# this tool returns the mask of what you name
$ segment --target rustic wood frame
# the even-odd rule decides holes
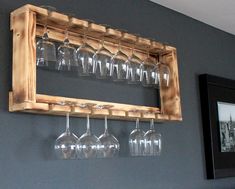
[[[70,18],[63,14],[57,12],[53,12],[49,15],[47,10],[36,6],[28,4],[11,12],[11,24],[10,28],[13,32],[13,60],[12,83],[12,90],[9,94],[9,111],[13,112],[17,111],[34,113],[58,115],[63,115],[68,112],[73,116],[82,116],[89,114],[93,117],[102,117],[106,114],[109,118],[118,119],[127,119],[127,120],[139,118],[142,120],[154,119],[160,121],[171,120],[169,121],[182,120],[178,70],[176,48],[164,45],[155,41],[140,37],[125,32],[123,33],[117,30],[76,18]],[[83,42],[80,36],[86,29],[89,42],[93,47],[97,49],[99,44],[98,40],[101,36],[105,36],[106,46],[111,52],[116,52],[117,46],[117,39],[122,38],[122,48],[128,54],[132,53],[130,48],[134,43],[137,54],[140,58],[145,58],[147,49],[149,51],[152,58],[160,58],[163,62],[169,66],[171,73],[171,77],[169,87],[160,86],[160,92],[161,108],[131,105],[98,101],[83,99],[70,98],[37,94],[36,91],[36,36],[42,36],[43,32],[43,27],[46,19],[49,30],[49,38],[61,42],[64,38],[63,31],[70,22],[69,32],[70,44],[79,45]],[[111,108],[107,109],[97,108],[97,106],[90,108],[84,108],[72,105],[76,103],[85,104],[90,103],[98,105],[98,107],[110,106]],[[70,102],[65,105],[61,105],[61,102]]]

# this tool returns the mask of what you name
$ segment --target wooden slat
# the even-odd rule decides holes
[[[160,86],[161,106],[161,110],[163,114],[170,115],[173,117],[179,119],[177,120],[182,120],[181,105],[180,95],[179,80],[178,72],[177,59],[176,50],[173,50],[172,53],[161,57],[161,62],[166,63],[170,70],[170,78],[169,87],[163,86],[162,85]]]
[[[49,108],[48,104],[42,103],[35,103],[29,102],[25,102],[23,103],[13,104],[10,109],[10,112],[19,111],[32,110],[36,112],[42,112],[40,111],[49,112]]]
[[[36,29],[36,17],[34,12],[28,10],[18,14],[11,14],[11,28],[13,31],[13,56],[12,85],[14,102],[18,103],[27,101],[34,102],[36,101],[36,55],[35,39]]]
[[[88,31],[104,34],[106,31],[106,27],[104,26],[93,23],[90,23],[88,29],[90,30]]]
[[[138,113],[138,110],[134,111],[127,112],[115,110],[100,110],[96,109],[95,111],[84,108],[75,107],[73,106],[69,106],[65,105],[65,106],[55,104],[26,102],[24,103],[14,104],[12,100],[13,98],[12,92],[10,92],[9,95],[9,110],[10,112],[21,111],[29,113],[43,114],[54,115],[63,115],[63,117],[66,113],[70,113],[71,116],[80,117],[85,117],[89,113],[91,118],[101,118],[103,119],[105,115],[107,115],[109,119],[133,120],[136,120],[136,118],[141,118],[139,119],[143,121],[147,121],[150,119],[155,119],[155,121],[178,121],[181,119],[177,116],[171,116],[163,114],[156,113],[146,113],[142,114],[140,110]]]
[[[164,50],[164,45],[160,43],[155,41],[151,41],[151,45],[150,49],[151,47],[150,52],[158,52]]]
[[[107,28],[106,31],[106,32],[105,36],[109,36],[110,38],[119,39],[122,37],[122,33],[119,31],[111,28]]]
[[[145,113],[141,116],[144,118],[149,119],[156,119],[156,114],[154,113]]]
[[[137,39],[138,38],[134,35],[128,33],[124,33],[122,38],[122,42],[123,41],[131,43],[136,43]]]
[[[93,104],[101,106],[109,105],[111,107],[110,110],[115,110],[115,111],[119,110],[127,112],[133,112],[133,110],[146,111],[154,111],[159,112],[159,108],[153,107],[141,106],[131,105],[116,103],[107,102],[91,100],[82,99],[70,98],[55,96],[51,96],[47,95],[37,94],[36,99],[37,102],[39,103],[58,104],[64,103],[71,104],[76,104],[80,105],[87,104]],[[102,110],[92,110],[95,112],[100,111],[104,111]]]
[[[92,113],[91,111],[92,115],[101,115],[105,116],[106,115],[110,115],[110,111],[106,109],[92,109]]]
[[[71,25],[71,26],[74,30],[88,28],[88,22],[87,21],[75,18],[72,18]]]
[[[135,45],[142,46],[144,48],[145,48],[149,49],[151,45],[151,41],[150,40],[145,38],[139,37],[137,41],[137,44]]]
[[[90,109],[77,107],[72,107],[72,113],[77,114],[91,114],[92,111]]]
[[[169,119],[169,115],[165,114],[156,114],[156,119],[160,121],[165,121],[167,120],[172,121]]]
[[[139,112],[127,112],[127,115],[128,117],[141,118],[141,113]]]
[[[111,110],[111,116],[112,116],[116,117],[114,116],[122,117],[126,117],[127,115],[127,113],[125,111],[121,110],[113,110],[115,109]]]
[[[63,41],[65,37],[64,31],[62,30],[51,28],[49,30],[49,34],[48,34],[50,39],[53,40],[60,42],[64,42]],[[69,37],[70,43],[76,46],[76,47],[80,46],[83,42],[83,35],[82,31],[80,31],[79,34],[72,32],[69,33]],[[105,46],[111,53],[115,54],[117,51],[118,46],[117,44],[118,40],[114,41],[112,39],[108,39],[106,36]],[[146,51],[144,46],[138,46],[140,47],[136,47],[135,53],[140,59],[145,60],[147,57],[147,51]],[[87,41],[93,48],[97,50],[100,46],[100,41],[95,38],[89,38]],[[125,43],[126,44],[121,44],[122,51],[128,56],[132,55],[131,54],[131,49],[132,45],[130,43],[129,45]],[[43,27],[41,26],[37,26],[36,33],[37,36],[42,36],[44,31]],[[159,48],[158,51],[159,53]]]
[[[49,111],[52,112],[60,112],[64,113],[71,112],[71,107],[69,106],[56,105],[54,104],[49,104]]]

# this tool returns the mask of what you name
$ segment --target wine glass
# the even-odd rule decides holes
[[[110,75],[111,65],[111,61],[112,53],[105,47],[104,36],[103,39],[101,41],[101,46],[97,51],[94,56],[95,65],[95,69],[94,69],[96,77],[96,78],[101,79],[105,79],[109,77]]]
[[[141,82],[144,87],[153,87],[158,88],[159,86],[159,70],[157,65],[150,57],[149,52],[148,50],[147,57],[143,62],[141,68]]]
[[[170,70],[168,66],[162,63],[159,63],[159,71],[161,86],[165,87],[169,87],[170,79]]]
[[[145,147],[144,150],[144,155],[147,156],[156,156],[161,154],[162,144],[161,134],[156,132],[156,130],[154,128],[154,121],[155,120],[151,119],[150,124],[150,129],[145,133],[144,138]]]
[[[112,80],[115,81],[123,81],[127,79],[127,66],[129,62],[128,57],[128,56],[124,54],[121,50],[121,46],[120,41],[122,40],[119,40],[118,50],[116,54],[112,57],[111,62],[111,72]]]
[[[100,143],[101,141],[101,146],[100,150],[101,154],[101,157],[108,158],[114,157],[118,155],[120,148],[119,142],[118,141],[115,137],[115,136],[109,133],[108,130],[107,120],[107,116],[105,116],[105,130],[103,134],[99,137]]]
[[[44,26],[44,31],[43,35],[41,39],[37,41],[36,46],[36,64],[38,67],[45,68],[53,68],[56,62],[56,48],[54,43],[49,40],[47,20]],[[56,11],[54,7],[46,6],[42,6],[42,7],[47,9],[48,18],[49,16],[50,18],[52,11]]]
[[[144,153],[144,135],[145,135],[144,131],[140,129],[139,124],[139,119],[137,119],[136,122],[136,127],[130,134],[129,139],[129,143],[130,155],[133,156],[142,156]]]
[[[76,149],[78,158],[80,159],[84,159],[93,158],[97,157],[99,150],[100,145],[100,141],[99,141],[98,137],[91,133],[89,117],[89,115],[87,115],[87,129],[85,133],[80,137],[76,145]]]
[[[83,44],[77,49],[77,54],[79,66],[79,75],[82,76],[89,76],[95,73],[94,69],[94,67],[95,69],[93,57],[95,53],[95,49],[87,43],[87,39],[86,30],[84,30],[83,40]]]
[[[140,83],[141,73],[141,62],[142,62],[134,53],[134,46],[132,49],[132,53],[130,57],[129,58],[128,64],[127,73],[128,84],[136,84]]]
[[[65,132],[60,135],[56,140],[54,147],[56,154],[59,159],[75,159],[76,157],[76,145],[78,138],[77,136],[70,131],[69,124],[69,113],[67,113],[66,116],[66,128]]]
[[[75,72],[78,71],[78,62],[77,57],[76,50],[74,47],[70,45],[69,38],[69,30],[68,32],[69,27],[71,24],[71,17],[69,17],[69,23],[67,28],[66,29],[65,34],[65,38],[63,44],[61,44],[58,48],[58,58],[56,66],[56,70],[61,71],[71,71]]]

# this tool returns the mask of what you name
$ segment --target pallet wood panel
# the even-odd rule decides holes
[[[151,40],[131,34],[127,32],[122,32],[118,30],[84,20],[75,18],[71,18],[59,12],[49,12],[43,8],[31,5],[25,5],[11,13],[11,29],[13,32],[13,59],[12,82],[12,90],[9,94],[9,111],[13,112],[17,111],[33,113],[56,115],[64,115],[69,112],[73,116],[85,116],[90,113],[90,117],[99,118],[105,115],[112,119],[134,120],[137,118],[144,120],[154,119],[157,121],[177,121],[182,120],[179,83],[178,66],[177,59],[176,48]],[[43,34],[43,28],[46,23],[49,31],[49,38],[59,42],[63,41],[65,36],[64,31],[69,26],[69,35],[70,43],[76,46],[80,46],[83,42],[84,31],[88,39],[87,42],[95,49],[99,49],[100,41],[104,37],[105,45],[112,53],[117,52],[120,43],[123,52],[130,56],[134,47],[136,55],[142,60],[146,59],[148,51],[153,61],[157,58],[169,66],[171,73],[171,77],[169,87],[160,86],[160,93],[161,107],[150,107],[99,101],[85,99],[81,99],[53,96],[36,93],[36,36],[40,38]]]
[[[27,12],[23,12],[16,16],[12,14],[11,23],[11,28],[13,31],[13,57],[12,84],[13,96],[15,103],[19,103],[27,101],[31,102],[35,102],[36,90],[36,51],[35,40],[36,28],[35,24],[36,20],[36,16],[34,12],[30,11],[25,11]]]

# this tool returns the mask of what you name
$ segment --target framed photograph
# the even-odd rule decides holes
[[[218,112],[219,125],[220,141],[220,148],[221,152],[235,152],[235,119],[235,104],[223,102],[217,102]]]
[[[205,154],[207,177],[208,179],[212,179],[235,176],[235,81],[233,80],[223,78],[206,74],[204,74],[199,76],[200,95],[201,101],[201,107],[203,128],[204,142]]]

